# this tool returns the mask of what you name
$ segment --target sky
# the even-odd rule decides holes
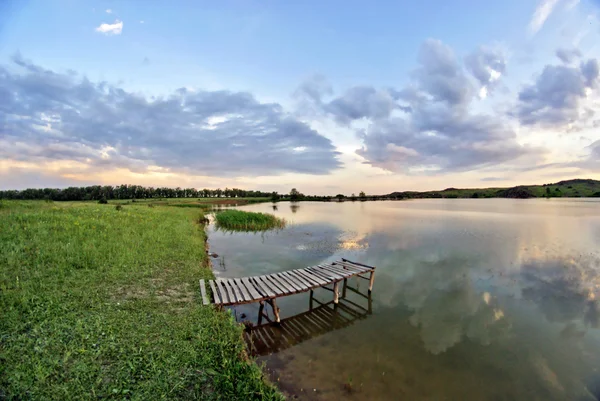
[[[169,2],[44,0],[0,0],[0,189],[130,184],[177,187],[216,188],[233,187],[287,193],[294,187],[306,194],[383,194],[395,191],[549,183],[572,178],[600,178],[600,0],[410,1],[183,1]]]

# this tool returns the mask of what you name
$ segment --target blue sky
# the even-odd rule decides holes
[[[290,185],[315,193],[432,189],[449,186],[510,185],[523,182],[545,182],[578,176],[600,178],[600,115],[596,115],[598,80],[596,73],[600,27],[597,17],[600,5],[589,0],[453,1],[306,2],[198,1],[163,2],[46,0],[34,1],[5,1],[0,4],[0,98],[4,92],[9,106],[0,110],[0,187],[127,183],[203,187],[232,186],[288,192]]]

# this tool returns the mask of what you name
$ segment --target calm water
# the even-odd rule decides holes
[[[284,230],[262,234],[225,233],[209,229],[210,248],[220,256],[213,261],[217,276],[232,277],[269,273],[312,265],[342,257],[376,266],[371,315],[330,331],[319,332],[296,344],[262,357],[274,381],[288,393],[301,399],[402,400],[595,400],[600,393],[600,304],[600,202],[586,199],[486,200],[460,200],[456,199],[389,202],[301,203],[279,203],[274,211],[271,204],[247,205],[243,210],[268,212],[286,218],[290,224]],[[282,319],[308,310],[309,294],[305,293],[280,299]],[[247,306],[234,309],[240,320],[256,320],[257,306]],[[329,302],[333,294],[320,289],[317,298]],[[348,296],[358,304],[366,300],[352,294]]]

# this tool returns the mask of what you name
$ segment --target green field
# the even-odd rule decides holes
[[[265,382],[260,368],[246,358],[239,325],[234,322],[230,314],[198,303],[198,280],[212,278],[212,270],[206,267],[205,235],[201,209],[154,206],[134,203],[122,205],[119,211],[114,204],[102,205],[84,202],[0,201],[0,395],[0,399],[64,400],[118,399],[145,400],[172,399],[280,399],[281,395],[273,386]]]
[[[251,212],[229,209],[215,213],[216,227],[220,229],[234,231],[264,231],[272,229],[285,227],[286,221],[270,214]]]

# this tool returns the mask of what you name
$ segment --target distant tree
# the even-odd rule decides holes
[[[366,195],[364,191],[360,191],[359,196],[359,197],[361,201],[365,201],[366,199]]]
[[[271,200],[272,202],[276,202],[279,201],[280,197],[278,193],[274,191],[274,192],[271,193]]]
[[[356,197],[354,193],[351,194],[351,199],[352,201],[356,201],[357,198]]]
[[[295,201],[300,199],[302,195],[296,188],[292,188],[292,189],[290,192],[290,200]]]
[[[342,194],[337,194],[335,197],[340,201],[344,199],[346,197]]]

